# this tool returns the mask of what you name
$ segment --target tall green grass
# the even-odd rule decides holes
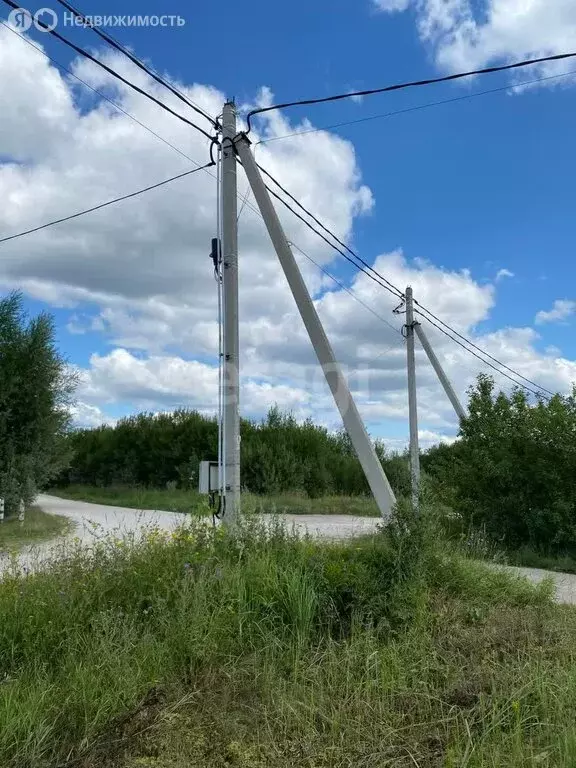
[[[425,524],[407,519],[384,534],[344,544],[299,540],[277,525],[246,524],[233,538],[198,521],[169,536],[153,530],[143,541],[101,542],[90,552],[77,550],[39,575],[6,577],[0,587],[0,765],[12,768],[82,765],[86,768],[165,768],[242,766],[567,765],[576,736],[572,713],[576,698],[575,650],[576,620],[574,613],[551,605],[549,587],[538,588],[445,553]]]
[[[206,498],[194,491],[181,489],[159,489],[117,485],[105,487],[82,485],[71,485],[64,488],[53,488],[50,492],[59,497],[85,502],[124,507],[140,510],[158,510],[197,514],[204,511],[208,514],[208,507]]]
[[[143,488],[128,486],[115,486],[101,487],[82,485],[71,485],[66,487],[53,489],[55,495],[65,498],[95,503],[126,507],[141,510],[160,510],[209,515],[207,498],[192,490]],[[380,513],[372,497],[336,495],[311,498],[302,493],[293,492],[273,495],[242,494],[242,509],[246,514],[335,514],[379,517]]]
[[[15,550],[25,545],[62,536],[70,530],[71,524],[69,520],[63,516],[46,514],[39,507],[33,506],[26,510],[24,521],[20,522],[17,517],[6,518],[0,525],[0,550]]]

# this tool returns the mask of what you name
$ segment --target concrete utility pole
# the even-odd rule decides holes
[[[461,403],[431,345],[423,329],[421,324],[417,322],[414,326],[415,331],[427,355],[429,360],[437,375],[443,387],[445,392],[453,407],[459,419],[462,420],[466,418],[466,412]]]
[[[234,102],[228,102],[224,105],[222,121],[222,245],[224,329],[224,360],[223,364],[224,390],[223,457],[225,469],[225,493],[226,505],[222,521],[227,525],[234,525],[240,512],[240,430],[239,407],[239,330],[238,307],[238,247],[237,224],[237,165],[233,141],[236,134],[236,110]]]
[[[247,137],[240,134],[235,143],[245,172],[274,246],[305,326],[333,396],[382,516],[387,521],[390,517],[395,497],[351,395],[347,382],[337,362],[305,284],[265,185],[252,155]]]
[[[411,482],[412,490],[412,500],[414,511],[418,511],[419,501],[420,472],[417,403],[417,394],[415,360],[415,330],[413,300],[413,291],[411,287],[406,288],[406,322],[408,389],[409,407],[410,453]]]

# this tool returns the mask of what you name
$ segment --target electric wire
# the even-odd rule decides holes
[[[50,61],[61,70],[74,78],[80,83],[97,95],[108,102],[117,110],[122,113],[159,140],[185,158],[197,166],[201,165],[197,161],[188,155],[161,135],[156,132],[125,109],[103,92],[94,87],[81,78],[73,71],[47,53],[28,38],[18,32],[5,22],[4,20],[0,19],[0,23],[7,29],[33,48]]]
[[[508,92],[513,88],[519,88],[547,81],[576,75],[576,69],[566,72],[519,82],[513,84],[436,101],[357,119],[332,124],[327,126],[307,129],[265,139],[256,142],[254,146],[284,140],[290,138],[332,130],[343,127],[364,123],[375,120],[418,111],[438,106],[462,101],[482,96],[503,92]]]
[[[33,48],[63,71],[70,75],[87,88],[111,104],[111,105],[179,154],[200,168],[199,163],[162,136],[154,131],[104,93],[95,88],[81,78],[73,71],[49,55],[41,48],[0,19],[0,24],[4,25],[7,29]],[[248,207],[261,219],[260,211],[248,201],[250,188],[248,184],[246,192],[242,201],[238,217],[239,219],[244,207]],[[301,249],[295,242],[291,244],[342,288],[346,287]],[[18,237],[52,225],[49,223],[11,237]],[[377,316],[397,331],[399,330],[378,315]],[[358,302],[363,303],[355,294],[351,293]],[[202,171],[211,165],[201,167]],[[218,179],[206,171],[211,177]],[[371,308],[367,307],[370,311],[375,312]]]
[[[422,307],[418,301],[414,299],[414,304],[418,307],[419,311],[427,314],[429,316],[426,318],[430,323],[432,318],[447,328],[459,338],[499,365],[525,381],[537,389],[541,390],[551,396],[555,396],[555,393],[524,376],[514,369],[504,363],[483,349],[468,338],[443,321],[426,307]]]
[[[296,211],[279,195],[267,186],[268,191],[309,228],[357,268],[386,290],[399,298],[405,299],[402,291],[381,275],[378,271],[371,267],[369,273],[356,263],[338,247],[332,243],[308,221]],[[553,392],[537,384],[484,350],[431,312],[419,302],[415,302],[421,312],[427,313],[439,323],[465,342],[499,365],[534,387],[553,396]],[[284,192],[304,211],[338,242],[342,242],[307,209],[266,171],[258,166]],[[509,376],[487,361],[484,362],[513,381],[517,386],[521,386],[531,393],[536,394],[534,390]],[[443,333],[479,359],[479,355],[452,336],[440,327]],[[359,258],[356,253],[347,247],[348,251],[352,253],[364,266],[368,263]],[[431,322],[430,318],[426,318]]]
[[[427,316],[423,317],[425,320],[446,336],[482,362],[486,366],[488,366],[501,375],[512,381],[515,385],[523,388],[527,391],[539,398],[550,400],[548,396],[542,393],[548,392],[553,396],[555,394],[538,385],[534,384],[538,391],[533,390],[510,376],[482,357],[467,347],[460,341],[439,325]],[[524,378],[520,373],[510,368],[493,357],[465,337],[461,336],[458,332],[451,328],[454,333],[460,336],[483,354],[489,357],[518,376]],[[402,336],[406,338],[407,325],[402,326]],[[422,307],[420,307],[417,311],[422,315]],[[414,321],[419,324],[420,320],[417,319]],[[398,308],[393,312],[398,313]],[[414,301],[415,305],[418,302]],[[438,321],[444,324],[443,321]]]
[[[47,32],[82,56],[88,59],[103,69],[115,78],[134,90],[147,98],[180,120],[201,133],[211,141],[215,138],[198,125],[170,107],[135,84],[125,78],[115,70],[104,63],[84,49],[80,47],[38,19],[36,23]],[[19,5],[12,0],[4,0],[2,1],[15,10],[19,9]]]
[[[352,289],[347,286],[320,264],[312,257],[296,244],[289,240],[289,244],[305,257],[328,277],[337,285],[351,296],[369,312],[395,332],[401,335],[401,330],[395,326],[360,298]]]
[[[428,317],[425,317],[426,321],[435,327],[442,333],[479,360],[485,365],[490,367],[498,373],[511,381],[516,385],[526,390],[540,399],[550,400],[550,397],[542,393],[543,388],[537,385],[538,391],[534,390],[518,381],[504,371],[501,370],[492,363],[484,359],[472,349],[466,346],[458,339]],[[522,375],[515,371],[516,375],[520,376]],[[482,354],[486,354],[482,349]],[[501,366],[503,364],[498,361]]]
[[[0,244],[31,234],[58,224],[66,222],[128,199],[133,198],[142,194],[158,188],[177,180],[191,175],[214,165],[213,160],[204,166],[189,170],[159,182],[136,191],[113,199],[92,207],[67,216],[43,224],[19,233],[5,237],[0,238]]]
[[[112,99],[108,95],[94,87],[80,77],[72,70],[48,54],[28,38],[21,34],[10,26],[4,20],[0,19],[0,23],[7,29],[33,48],[61,70],[77,80],[81,84],[106,101],[117,110],[129,118],[167,146],[199,168],[201,164],[194,159],[164,137],[142,122]],[[208,171],[204,171],[213,178],[217,178]]]
[[[438,83],[448,82],[472,76],[512,70],[536,64],[558,61],[576,57],[576,51],[524,60],[510,64],[494,66],[438,77],[400,83],[377,88],[353,92],[341,93],[326,97],[299,100],[271,105],[254,109],[247,113],[247,134],[251,131],[251,119],[256,115],[291,107],[317,104],[337,101],[345,99],[401,90],[410,88],[426,86]]]
[[[219,185],[218,172],[215,177],[206,170],[214,164],[213,160],[209,163],[202,166],[195,160],[126,110],[107,95],[95,88],[80,77],[72,70],[48,54],[31,40],[23,35],[0,19],[0,23],[60,69],[74,78],[85,87],[109,103],[116,109],[182,156],[197,166],[196,170],[203,170],[216,179]],[[107,202],[89,209],[44,224],[5,238],[0,238],[0,244],[78,217],[137,195],[181,177],[177,176],[153,186]],[[342,289],[349,293],[353,299],[363,306],[382,322],[395,331],[400,332],[397,328],[364,302],[351,290],[317,262],[295,243],[291,243],[295,248]],[[239,219],[245,206],[248,207],[261,219],[260,211],[248,202],[250,190],[248,186],[240,207],[238,218]],[[221,302],[220,286],[218,300],[221,304]],[[220,219],[217,223],[217,229],[220,230]]]
[[[388,286],[388,290],[399,298],[403,296],[401,291],[383,276],[373,269],[369,263],[365,261],[343,241],[338,237],[301,203],[264,168],[256,162],[257,167],[286,195],[319,226],[339,244],[343,248],[363,265],[364,268],[375,274]]]
[[[213,128],[217,129],[218,125],[217,121],[187,97],[179,90],[139,59],[132,52],[110,35],[100,30],[97,26],[90,22],[84,14],[75,8],[65,0],[57,0],[57,2],[69,11],[87,27],[93,30],[99,37],[107,42],[111,46],[123,54],[140,69],[157,82],[166,88],[175,96],[200,115],[210,122]]]
[[[391,294],[396,298],[401,297],[384,283],[379,281],[377,277],[374,276],[361,267],[343,250],[330,241],[324,234],[318,230],[288,204],[284,199],[268,186],[266,186],[267,191],[318,236],[334,250],[339,253],[350,263]]]
[[[289,245],[294,248],[332,280],[375,317],[404,339],[402,331],[377,312],[369,305],[357,296],[354,291],[339,280],[296,244],[288,240]],[[398,352],[398,347],[394,344],[389,344],[382,348],[378,354],[368,362],[372,366],[384,355],[394,350]]]
[[[251,189],[250,190],[250,186],[248,183],[247,188],[242,200],[240,209],[237,215],[237,221],[238,223],[240,219],[243,211],[246,206]]]
[[[52,226],[84,215],[124,200],[134,197],[162,186],[180,178],[194,173],[199,170],[205,170],[214,165],[213,159],[203,166],[199,166],[191,171],[188,171],[132,193],[122,196],[85,210],[44,224],[22,232],[4,238],[0,238],[0,244],[41,230]],[[377,280],[374,281],[398,297],[404,296],[401,291],[375,270],[366,262],[362,259],[346,244],[335,235],[316,217],[309,211],[290,193],[265,169],[259,165],[260,170],[266,174],[276,185],[320,226],[332,237],[368,269],[384,281],[384,285]],[[66,67],[50,57],[44,51],[4,22],[0,20],[5,27],[18,36],[52,61],[59,67],[73,76],[80,82],[103,98],[110,102],[114,107],[125,114],[166,144],[183,156],[198,165],[198,163],[140,121],[114,102],[107,96],[91,86]],[[172,110],[164,104],[133,84],[126,80],[120,75],[92,56],[57,33],[55,33],[56,37],[82,55],[90,59],[123,82],[153,101],[163,108],[201,132],[211,140],[211,150],[214,144],[215,138],[211,136],[198,126]],[[421,311],[427,312],[440,323],[453,332],[467,343],[500,365],[531,384],[535,387],[552,395],[552,392],[528,379],[480,348],[471,341],[447,324],[416,301],[416,303]],[[296,212],[278,195],[267,187],[268,191],[313,231],[351,263],[359,269],[358,264],[355,263],[338,248],[331,243],[308,222]],[[313,262],[342,288],[348,291],[359,303],[364,304],[361,300],[328,272],[315,262]],[[427,319],[447,336],[453,340],[456,341],[451,335],[427,318]],[[14,8],[19,7],[11,0],[4,0],[5,3]],[[462,347],[479,359],[482,359],[461,343],[457,342]],[[529,63],[537,63],[537,61],[530,61],[532,62],[521,63],[517,65],[511,65],[506,68],[512,68],[515,66],[527,65]],[[384,319],[376,313],[368,306],[363,305],[382,320]],[[484,95],[484,93],[494,92],[502,89],[493,89],[495,90],[480,93],[474,95]],[[241,209],[247,204],[247,196],[244,197]],[[218,124],[206,115],[200,112],[203,116],[212,121],[214,125]],[[486,362],[496,371],[505,375],[503,372]],[[113,46],[126,53],[119,44]],[[259,213],[254,207],[249,204],[248,205],[255,213]],[[108,37],[93,27],[92,28],[102,36]],[[526,389],[534,394],[538,394],[531,390],[527,386]],[[520,384],[508,376],[507,377],[516,384]],[[393,325],[384,320],[386,324],[393,328]],[[50,30],[46,26],[46,30],[54,33],[54,30]],[[424,80],[417,84],[427,84]],[[434,105],[423,105],[420,108]],[[147,71],[144,65],[140,67]],[[497,71],[490,68],[488,71]],[[478,74],[479,72],[465,74]],[[542,78],[538,80],[550,79],[548,78]],[[73,10],[70,5],[72,12],[78,13]],[[456,79],[452,75],[450,79]],[[161,82],[157,77],[153,78]],[[269,111],[267,108],[261,111]],[[366,274],[366,270],[360,269]],[[465,97],[458,97],[458,100]],[[61,3],[64,5],[69,6],[65,3]],[[468,98],[473,95],[467,95]],[[38,22],[43,26],[42,22]],[[327,100],[335,100],[331,98]],[[255,114],[254,110],[251,114]],[[300,250],[299,246],[295,246]],[[438,80],[431,82],[437,82]],[[373,92],[379,92],[378,90]]]

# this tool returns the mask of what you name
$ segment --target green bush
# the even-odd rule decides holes
[[[438,446],[422,457],[423,467],[431,477],[435,492],[459,513],[465,529],[483,529],[495,543],[512,550],[525,546],[545,554],[576,553],[576,444],[572,438],[576,430],[576,394],[566,397],[556,396],[547,401],[529,402],[527,394],[518,390],[509,395],[497,391],[491,377],[481,376],[476,386],[470,391],[469,416],[461,424],[460,439],[451,446]]]
[[[56,484],[62,487],[77,484],[102,487],[125,486],[160,489],[175,483],[182,489],[196,489],[198,480],[198,461],[217,459],[217,421],[194,411],[180,410],[169,414],[140,414],[122,419],[115,425],[75,431],[68,439],[68,446],[73,457],[70,468],[62,473]],[[330,495],[369,495],[369,488],[348,437],[344,432],[334,434],[310,421],[298,423],[293,416],[272,408],[261,423],[241,420],[242,451],[242,482],[245,490],[257,494],[272,495],[296,491],[314,499]],[[408,463],[405,456],[387,455],[382,445],[377,445],[378,454],[398,495],[406,493],[409,487]]]

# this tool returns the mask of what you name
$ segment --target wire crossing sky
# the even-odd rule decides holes
[[[3,236],[0,282],[24,289],[30,309],[54,309],[62,347],[83,373],[81,423],[98,423],[138,408],[213,407],[215,360],[213,353],[214,289],[205,282],[207,245],[214,232],[215,186],[207,164],[191,186],[167,183],[186,172],[182,158],[197,166],[208,161],[209,140],[226,96],[234,94],[243,114],[260,114],[253,140],[290,238],[336,351],[357,381],[359,404],[372,432],[392,441],[405,439],[403,347],[392,315],[409,283],[415,288],[416,308],[462,398],[477,371],[489,369],[504,386],[521,386],[538,398],[569,391],[575,377],[570,325],[576,305],[569,292],[571,266],[565,250],[573,238],[567,181],[574,171],[568,148],[573,72],[565,68],[567,45],[540,24],[541,56],[534,56],[538,37],[493,61],[476,52],[478,66],[461,66],[433,77],[436,60],[424,46],[433,44],[447,56],[447,41],[422,43],[407,14],[375,14],[368,6],[349,13],[341,27],[334,13],[334,39],[363,40],[347,63],[333,57],[313,27],[284,25],[284,35],[268,53],[263,37],[257,58],[248,46],[240,68],[217,61],[189,24],[167,36],[132,29],[98,35],[105,47],[92,49],[98,30],[79,27],[57,37],[38,33],[23,46],[16,30],[0,27],[5,115],[0,180],[6,203],[0,224]],[[258,415],[274,404],[333,426],[330,405],[314,380],[309,354],[259,216],[241,182],[241,265],[242,347],[246,356],[242,401],[248,414]],[[424,366],[419,367],[424,432],[433,440],[455,426]],[[296,82],[319,94],[301,122],[277,110],[262,111],[262,99],[277,106],[273,93],[259,94],[259,86],[272,86],[278,94],[293,92]],[[437,101],[413,103],[405,71],[430,71],[430,80],[453,90]],[[387,113],[366,115],[370,80],[396,82]],[[496,88],[470,93],[456,82],[477,71],[495,72]],[[59,65],[74,78],[62,77],[32,46],[49,56],[70,56]],[[520,80],[505,75],[529,61],[537,76]],[[498,21],[488,16],[475,22],[486,36]],[[372,123],[391,115],[397,118],[378,125],[376,153]],[[183,121],[176,101],[197,115]],[[209,8],[193,24],[211,25]],[[553,264],[567,265],[559,282]],[[260,69],[263,55],[269,65],[263,82]],[[164,187],[155,195],[140,194],[160,184]],[[72,84],[85,82],[85,96]],[[84,14],[62,1],[69,13]],[[380,49],[381,62],[369,57]]]
[[[532,65],[564,60],[576,57],[576,51],[528,59],[513,63],[462,72],[441,77],[423,79],[390,85],[366,90],[354,91],[323,97],[280,103],[254,109],[247,113],[248,134],[251,129],[251,120],[254,116],[272,111],[298,106],[308,106],[379,94],[442,83],[450,82],[479,75],[508,71],[526,67]]]

